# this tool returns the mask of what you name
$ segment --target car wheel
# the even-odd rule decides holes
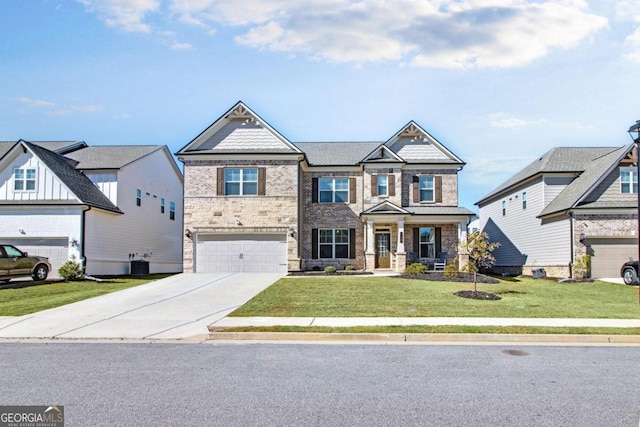
[[[625,284],[630,285],[634,285],[638,283],[638,278],[636,273],[634,269],[632,268],[628,268],[624,270],[623,275],[623,279]]]
[[[46,266],[41,264],[41,265],[36,266],[36,267],[32,276],[34,280],[40,281],[45,280],[48,274],[48,269]]]

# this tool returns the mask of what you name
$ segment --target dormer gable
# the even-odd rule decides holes
[[[391,202],[386,200],[362,212],[362,215],[387,214],[405,214],[407,215],[411,213],[403,208],[398,206]]]
[[[392,151],[385,145],[381,145],[368,155],[361,161],[364,163],[403,163],[405,162],[402,158]]]
[[[442,163],[464,165],[463,161],[433,137],[416,123],[412,120],[386,142],[385,146],[398,156],[403,159],[408,163]]]
[[[300,150],[243,103],[240,101],[178,152],[178,156],[193,154],[226,154],[230,153],[247,154],[301,154]]]

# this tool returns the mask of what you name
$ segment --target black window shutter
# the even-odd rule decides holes
[[[356,179],[354,178],[349,178],[349,199],[350,197],[349,203],[351,204],[356,203]]]
[[[312,203],[318,203],[318,178],[312,178]]]
[[[318,229],[312,229],[312,259],[318,259]]]
[[[434,177],[435,197],[435,202],[440,203],[442,202],[442,176],[436,176]]]
[[[258,168],[258,195],[262,195],[262,196],[266,194],[266,169],[265,167],[262,167]]]
[[[350,230],[349,228],[349,258],[351,259],[355,259],[356,257],[356,232],[355,228],[351,228]]]
[[[419,256],[420,250],[420,233],[419,228],[414,228],[413,231],[413,249],[415,253]]]
[[[224,168],[221,167],[217,169],[217,195],[225,195],[224,176]]]
[[[435,256],[438,257],[442,249],[441,240],[441,227],[435,227]]]

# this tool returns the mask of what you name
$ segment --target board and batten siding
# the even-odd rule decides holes
[[[182,236],[183,204],[181,175],[174,170],[164,150],[158,150],[120,169],[117,175],[118,207],[125,214],[114,214],[94,209],[86,213],[86,244],[87,274],[128,274],[130,266],[129,254],[135,254],[134,258],[150,261],[150,273],[182,272]],[[170,202],[176,202],[175,219],[170,221]],[[142,190],[141,206],[136,205],[136,189]],[[161,212],[161,198],[165,198],[165,211]]]
[[[542,181],[538,180],[488,204],[480,208],[481,229],[489,233],[491,241],[501,242],[501,246],[493,252],[496,259],[495,266],[512,266],[525,265],[530,266],[568,264],[570,260],[570,220],[566,219],[550,222],[543,222],[537,216],[546,206],[545,200],[549,190]],[[522,193],[526,191],[526,210],[523,206]],[[502,204],[505,200],[506,214],[502,215]]]
[[[42,201],[47,200],[78,201],[77,197],[35,156],[29,152],[25,153],[21,152],[10,164],[10,165],[0,172],[0,200],[21,201]],[[36,170],[36,187],[34,191],[14,191],[14,170],[20,168],[28,168]]]
[[[91,172],[87,171],[85,174],[100,190],[114,205],[118,205],[117,195],[118,195],[117,191],[118,187],[117,178],[117,171]]]

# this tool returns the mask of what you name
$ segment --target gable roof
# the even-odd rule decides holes
[[[147,155],[162,149],[165,146],[157,145],[115,146],[96,146],[86,147],[76,151],[67,154],[64,156],[77,162],[75,167],[82,170],[103,169],[119,169]]]
[[[301,154],[298,148],[243,103],[240,101],[231,108],[184,147],[178,151],[177,155],[200,154],[204,153],[213,154],[224,154],[228,153],[243,154],[265,153],[278,154]]]
[[[84,141],[31,141],[31,143],[42,147],[54,152],[61,154],[65,154],[70,152],[88,146]],[[19,142],[13,141],[0,141],[0,158],[2,158],[12,147]]]
[[[123,213],[83,174],[74,168],[72,164],[63,156],[40,146],[23,140],[20,140],[17,145],[22,144],[43,162],[69,189],[74,194],[84,203],[90,206],[118,213]]]
[[[616,147],[557,147],[551,149],[500,185],[474,204],[479,205],[490,199],[499,195],[503,192],[508,191],[513,187],[522,183],[538,175],[545,173],[574,173],[578,174],[584,172],[589,162],[595,159],[603,156],[617,149]]]
[[[608,175],[633,148],[632,144],[613,150],[606,154],[586,162],[585,161],[584,172],[563,189],[543,210],[538,217],[541,217],[568,210],[569,209],[578,207],[582,200]],[[618,206],[611,205],[606,207],[628,207],[626,204],[618,202]],[[591,207],[595,207],[592,202]],[[634,201],[633,206],[637,203]]]
[[[447,163],[463,165],[466,164],[462,160],[421,127],[415,121],[410,121],[384,144],[408,163]]]
[[[296,145],[306,156],[309,165],[316,166],[345,166],[358,165],[369,154],[383,143],[379,142],[297,142]]]

